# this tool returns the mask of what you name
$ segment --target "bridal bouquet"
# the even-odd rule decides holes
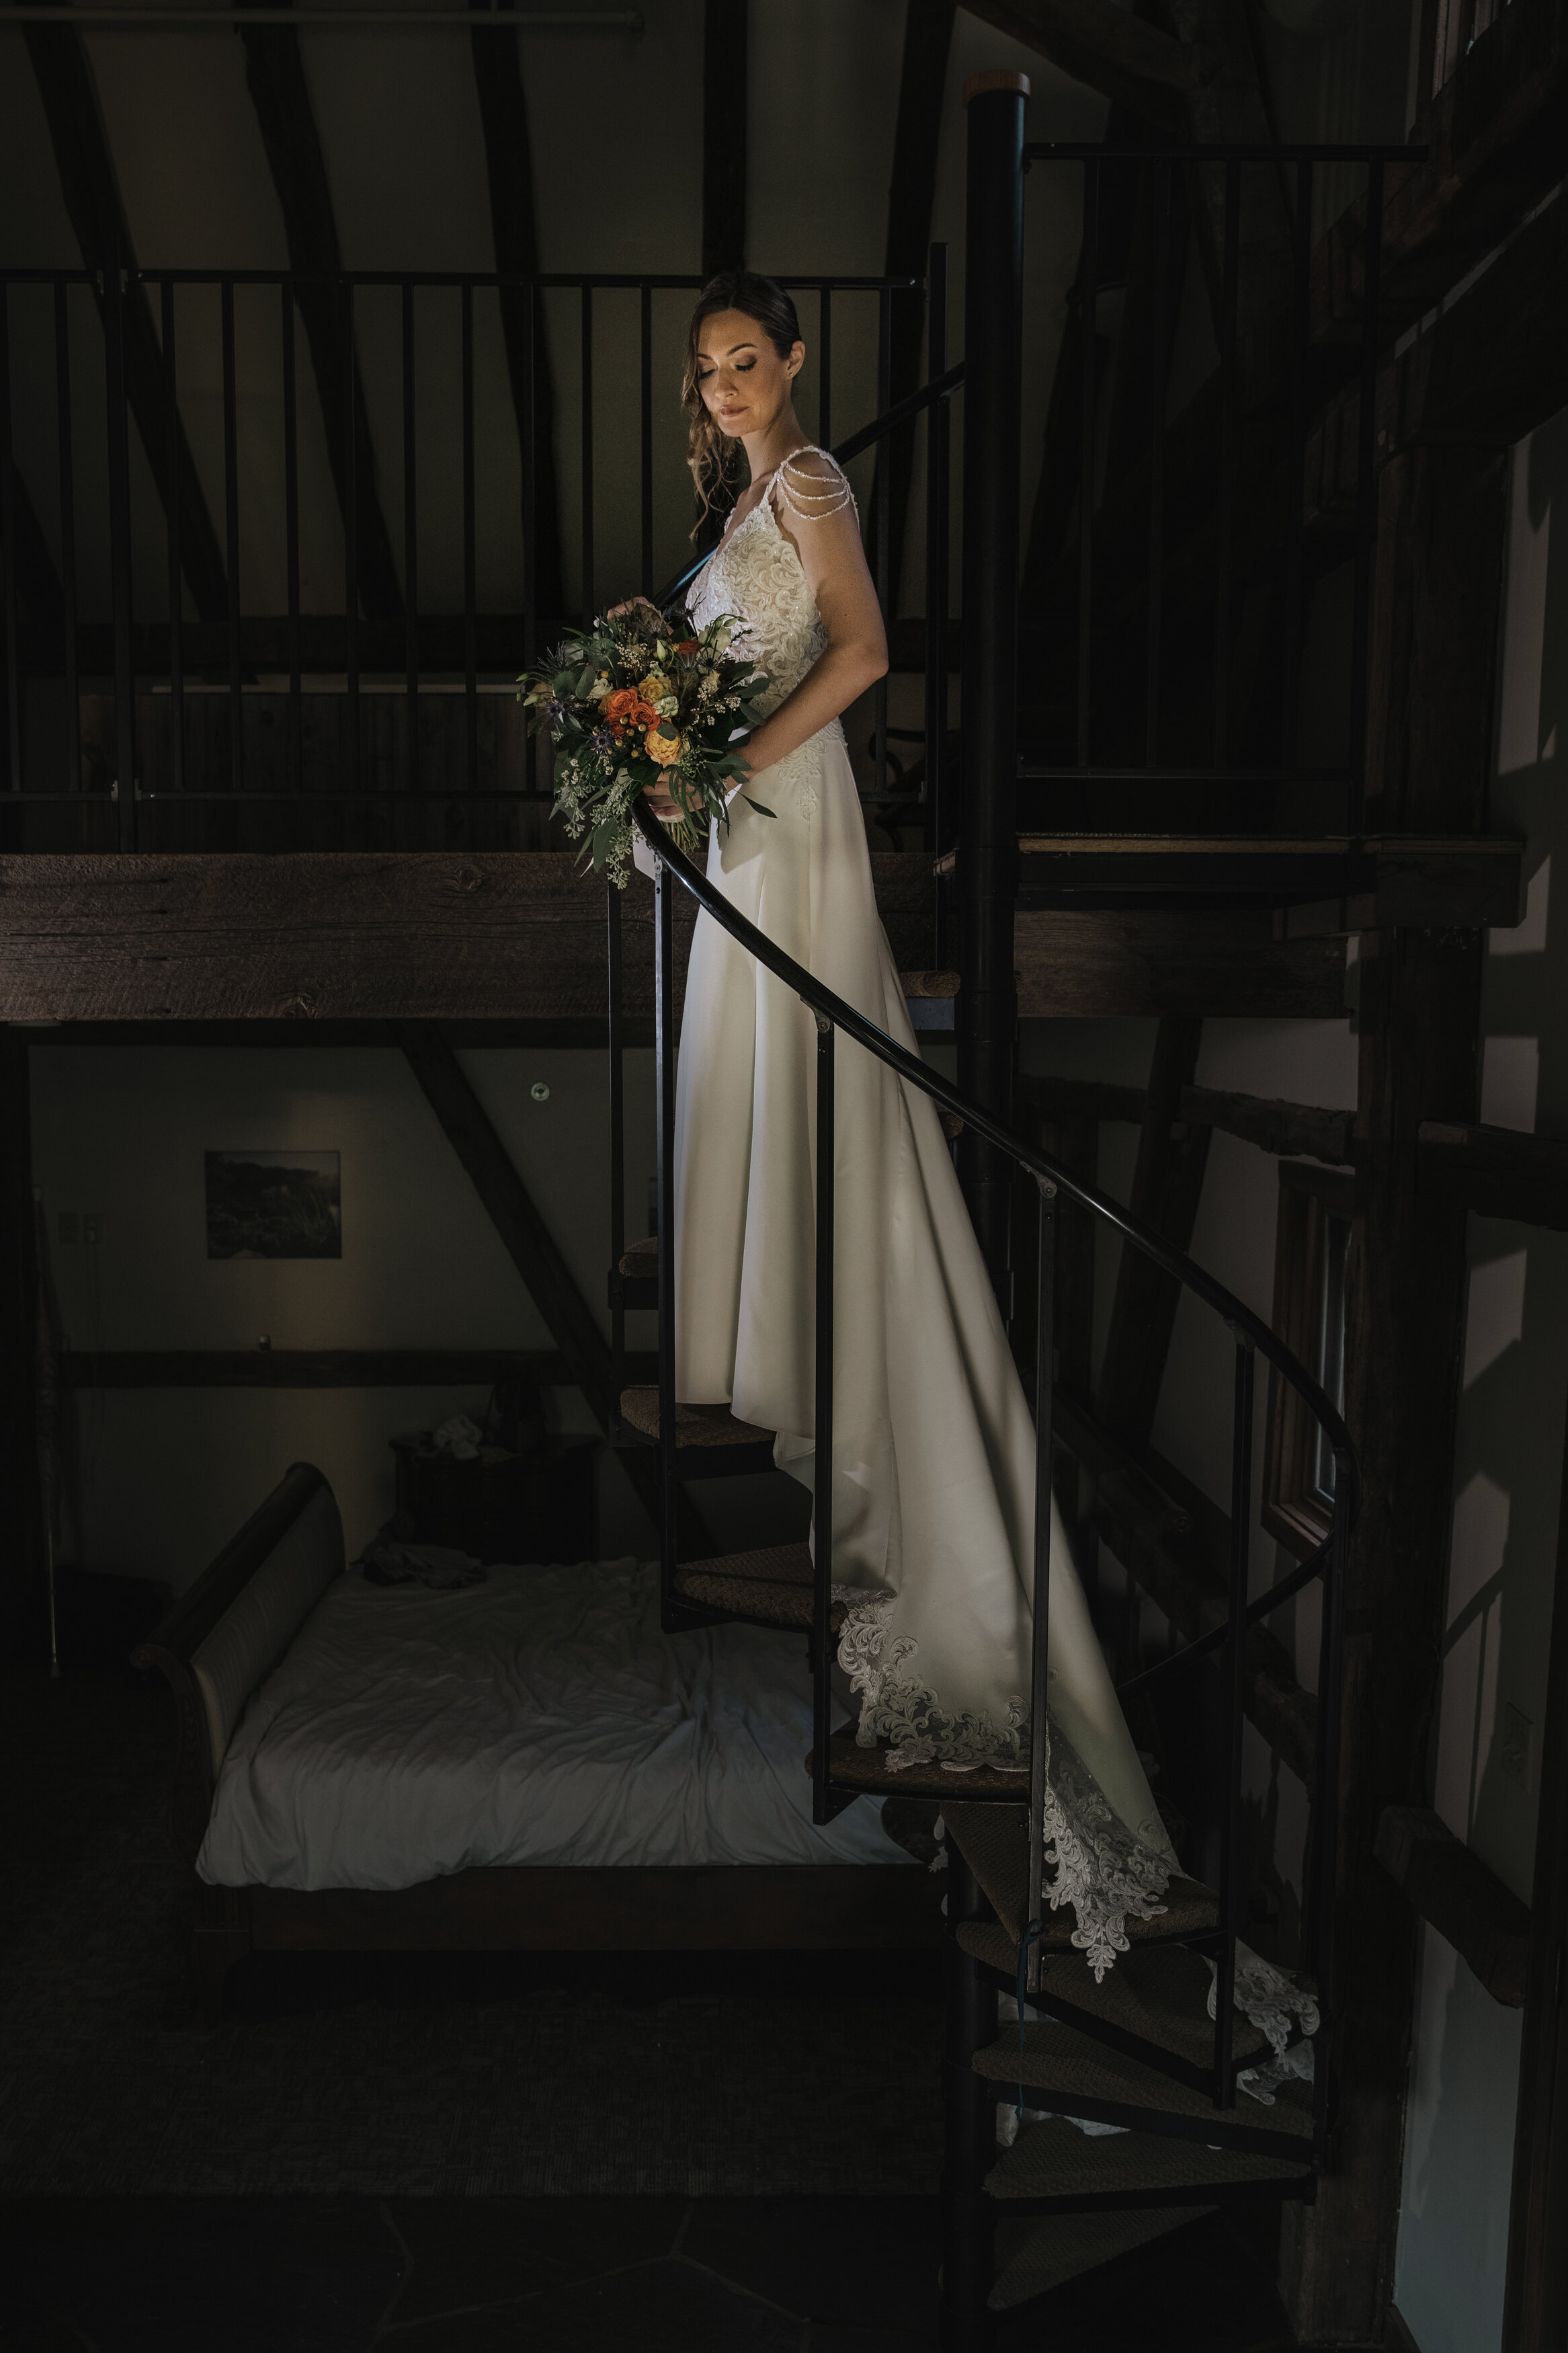
[[[722,616],[698,630],[683,611],[664,615],[640,596],[584,629],[570,632],[539,668],[517,681],[531,735],[548,732],[554,747],[555,808],[573,840],[585,835],[593,866],[623,889],[629,877],[634,830],[631,811],[645,787],[662,776],[680,815],[666,823],[678,846],[689,852],[710,820],[728,824],[726,785],[747,771],[733,747],[734,738],[757,723],[757,699],[768,681],[750,662],[729,650],[738,622]],[[760,814],[773,814],[743,795]]]

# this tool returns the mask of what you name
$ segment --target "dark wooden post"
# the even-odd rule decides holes
[[[0,1508],[11,1535],[5,1548],[7,1567],[0,1598],[0,1647],[15,1659],[35,1576],[41,1560],[41,1525],[34,1384],[37,1286],[35,1221],[31,1172],[28,1049],[14,1038],[0,1038]]]
[[[957,1004],[958,1076],[960,1086],[1001,1119],[1010,1115],[1017,1004],[1014,956],[1016,848],[1016,733],[1022,284],[1022,153],[1027,77],[996,70],[973,77],[963,89],[968,115],[963,479],[963,774],[957,866],[962,926],[961,989]],[[973,1219],[1005,1314],[1008,1312],[1009,1164],[967,1130],[959,1144],[959,1171]]]
[[[705,0],[703,36],[703,153],[701,236],[701,270],[704,281],[724,270],[744,268],[747,227],[748,102],[748,0]]]
[[[1561,1703],[1568,1685],[1568,1492],[1566,1487],[1561,1509],[1557,1570],[1547,1688],[1553,1696],[1542,1730],[1530,1955],[1516,2134],[1502,2353],[1546,2353],[1568,2340],[1568,2236],[1563,2228],[1564,2201],[1568,2192],[1568,1712]]]
[[[1287,2211],[1283,2283],[1304,2343],[1382,2343],[1392,2291],[1416,1959],[1416,1916],[1373,1857],[1376,1820],[1389,1803],[1426,1804],[1428,1737],[1439,1691],[1456,1413],[1466,1285],[1466,1214],[1416,1192],[1417,1132],[1422,1120],[1475,1117],[1481,934],[1389,930],[1363,936],[1356,1209],[1349,1272],[1346,1415],[1363,1473],[1363,1503],[1348,1560],[1331,2051],[1338,2086],[1338,2120],[1330,2169],[1312,2208]],[[1462,834],[1484,824],[1505,511],[1506,460],[1500,449],[1426,446],[1393,458],[1381,477],[1371,636],[1367,829]]]

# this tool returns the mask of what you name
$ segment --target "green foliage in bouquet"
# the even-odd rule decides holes
[[[568,633],[540,667],[517,681],[531,734],[548,733],[553,746],[554,807],[572,840],[587,836],[584,854],[621,889],[629,878],[634,831],[631,811],[645,788],[661,776],[681,816],[668,828],[679,846],[690,852],[710,822],[728,824],[728,793],[747,771],[734,741],[757,724],[766,678],[730,648],[739,623],[722,616],[698,630],[683,610],[665,615],[639,597],[586,628]],[[759,814],[774,814],[743,794]]]

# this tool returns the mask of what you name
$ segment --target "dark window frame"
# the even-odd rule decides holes
[[[1321,1364],[1323,1287],[1332,1245],[1331,1219],[1352,1221],[1353,1177],[1350,1172],[1310,1162],[1279,1162],[1272,1329],[1311,1371]],[[1271,1368],[1267,1413],[1261,1517],[1264,1529],[1300,1559],[1309,1558],[1331,1530],[1331,1506],[1319,1485],[1319,1424],[1298,1393]]]

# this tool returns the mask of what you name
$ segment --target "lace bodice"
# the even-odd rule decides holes
[[[797,553],[779,526],[774,500],[781,500],[807,529],[818,513],[850,501],[847,485],[836,467],[832,481],[796,475],[792,488],[790,467],[804,451],[796,451],[776,470],[758,504],[742,520],[700,575],[689,602],[692,618],[701,627],[726,614],[739,617],[745,626],[736,644],[765,672],[771,683],[760,704],[765,716],[794,690],[823,652],[828,638]]]

